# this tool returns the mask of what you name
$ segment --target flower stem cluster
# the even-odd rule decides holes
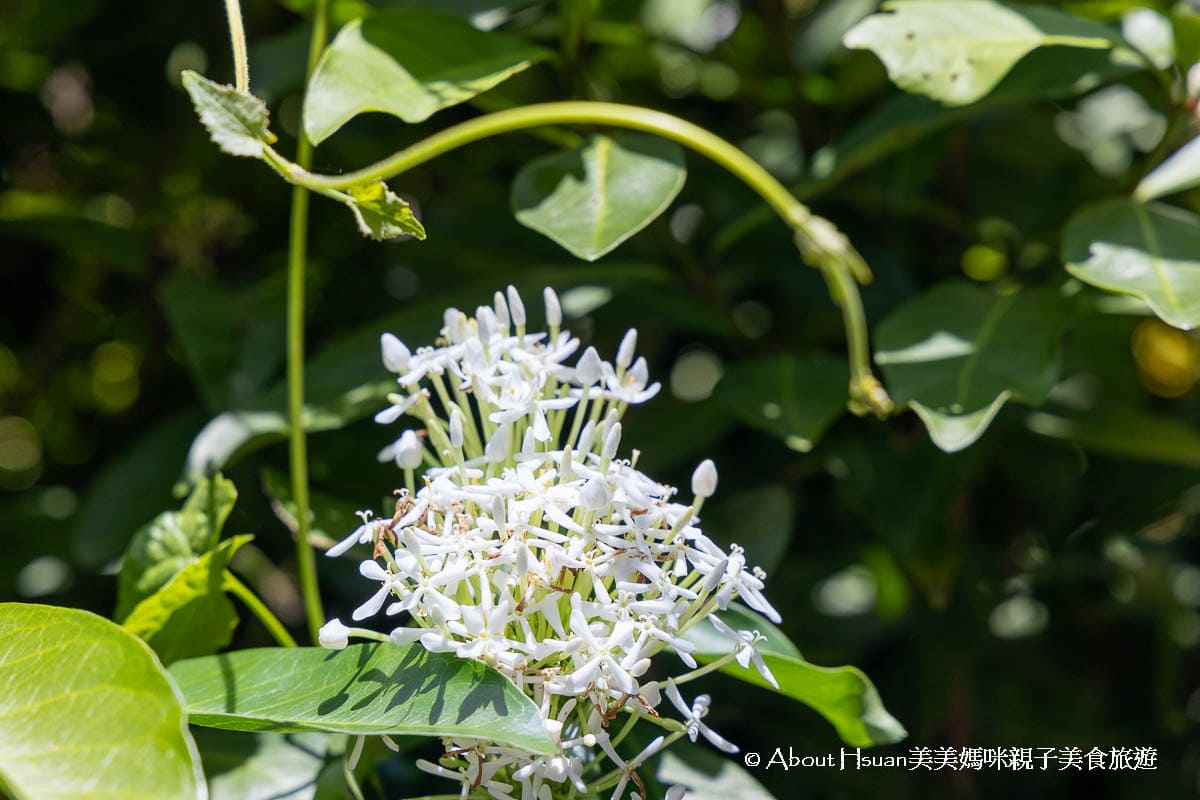
[[[661,386],[650,382],[646,360],[636,356],[637,334],[629,330],[611,364],[562,328],[561,307],[552,289],[544,292],[548,331],[530,332],[522,299],[512,287],[471,316],[448,308],[438,345],[411,350],[390,333],[381,338],[383,361],[401,386],[375,420],[386,425],[407,416],[418,421],[378,454],[402,469],[405,482],[391,519],[363,514],[363,525],[328,551],[336,557],[361,544],[374,547],[359,572],[377,588],[352,614],[354,620],[408,614],[408,622],[391,630],[388,640],[483,661],[504,673],[538,705],[559,752],[549,758],[487,741],[447,739],[447,756],[438,764],[421,762],[422,769],[460,781],[464,798],[474,790],[502,799],[588,795],[614,788],[613,799],[629,791],[645,796],[636,768],[675,738],[700,735],[730,753],[736,748],[699,721],[709,708],[706,696],[687,706],[676,687],[689,679],[678,675],[667,690],[684,723],[659,716],[660,684],[646,678],[653,657],[668,648],[693,673],[699,671],[686,632],[737,598],[775,622],[779,616],[763,595],[763,571],[747,568],[741,548],[724,551],[700,529],[700,510],[717,488],[717,468],[707,460],[694,471],[691,502],[680,502],[675,488],[658,483],[637,469],[638,451],[622,458],[622,419],[628,407],[652,399]],[[719,624],[714,629],[730,639],[731,654],[774,681],[755,648],[757,636]],[[622,759],[615,748],[638,720],[645,719],[667,731],[632,759]],[[322,629],[322,644],[343,648],[351,635],[382,639],[382,635],[333,620]],[[622,713],[629,715],[625,726],[609,726]]]

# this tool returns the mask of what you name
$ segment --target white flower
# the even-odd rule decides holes
[[[778,681],[765,663],[761,655],[754,645],[763,638],[757,631],[735,630],[729,626],[716,615],[710,615],[709,620],[717,631],[731,640],[735,645],[735,659],[744,668],[749,669],[751,661],[762,677],[775,688],[779,689]]]
[[[691,741],[697,741],[698,735],[702,735],[718,749],[731,754],[738,752],[738,748],[726,740],[701,721],[707,715],[711,699],[708,695],[700,695],[694,700],[690,709],[686,704],[673,681],[668,679],[665,692],[668,698],[684,717],[686,722],[688,735]]]
[[[693,503],[676,502],[675,492],[621,458],[624,411],[656,395],[646,360],[636,356],[637,332],[628,331],[612,364],[590,346],[576,357],[581,342],[563,329],[559,297],[549,288],[543,293],[550,332],[527,330],[526,306],[511,286],[470,317],[447,308],[438,345],[411,351],[392,335],[380,338],[385,364],[404,388],[376,418],[383,424],[413,413],[424,430],[407,430],[379,455],[411,471],[426,465],[415,493],[400,493],[394,516],[376,520],[364,513],[361,526],[328,551],[336,556],[359,544],[373,544],[375,558],[361,562],[360,573],[375,584],[374,592],[351,615],[358,621],[382,613],[412,617],[388,635],[390,642],[485,661],[505,674],[541,709],[547,729],[561,747],[545,757],[493,742],[451,739],[441,764],[421,763],[422,770],[460,781],[464,796],[479,788],[498,800],[556,797],[555,784],[589,797],[606,758],[617,770],[616,798],[640,780],[636,770],[667,741],[661,736],[633,760],[621,760],[606,729],[617,714],[656,714],[662,699],[657,682],[644,680],[654,657],[669,647],[686,667],[697,668],[686,630],[706,618],[734,642],[736,659],[774,681],[757,651],[757,634],[733,631],[714,616],[737,597],[773,620],[779,616],[763,596],[763,573],[747,567],[741,547],[725,551],[704,535],[698,515],[704,500],[717,490],[716,466],[706,459],[692,475]],[[685,731],[728,751],[732,746],[701,722],[709,707],[706,696],[687,707],[671,682],[666,694],[684,717]],[[344,646],[352,631],[334,619],[322,629],[322,645]]]
[[[330,649],[340,650],[348,647],[348,639],[351,629],[346,626],[338,619],[332,619],[319,629],[318,641],[321,646]]]

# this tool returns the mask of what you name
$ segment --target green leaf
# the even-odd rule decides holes
[[[582,147],[533,160],[519,171],[512,186],[511,202],[517,221],[545,235],[581,259],[593,261],[607,253],[650,223],[669,206],[684,184],[686,173],[682,149],[673,142],[643,134],[621,133],[613,136],[595,135]]]
[[[164,663],[216,652],[229,644],[238,620],[235,609],[224,593],[225,572],[233,553],[254,537],[241,534],[221,542],[217,548],[202,555],[173,576],[169,582],[137,605],[123,622],[124,627],[147,641]]]
[[[388,240],[408,235],[424,241],[426,237],[425,229],[413,213],[409,203],[391,191],[383,181],[351,187],[347,190],[345,202],[352,212],[361,234],[375,240]]]
[[[465,101],[550,55],[547,51],[508,35],[478,31],[466,21],[437,11],[410,8],[385,11],[345,25],[325,51],[310,81],[304,100],[303,126],[313,144],[322,142],[359,113],[374,111],[388,113],[412,124],[423,121],[439,110]]]
[[[1193,188],[1200,185],[1200,136],[1190,141],[1166,159],[1142,179],[1135,189],[1134,198],[1140,202],[1144,202],[1160,197]]]
[[[184,696],[192,724],[236,730],[271,730],[279,732],[313,730],[341,733],[478,737],[498,741],[541,753],[554,752],[537,707],[506,678],[481,662],[427,651],[420,645],[356,644],[338,652],[317,648],[276,648],[254,649],[178,662],[170,669]]]
[[[744,423],[779,438],[790,448],[799,452],[808,452],[825,432],[845,411],[849,371],[845,360],[822,353],[812,353],[801,356],[774,356],[744,361],[731,366],[716,388],[713,398]]]
[[[346,737],[312,732],[301,732],[285,734],[251,733],[203,728],[197,728],[193,734],[200,752],[208,782],[210,800],[314,800],[322,795],[322,788],[335,780],[345,787],[341,761],[345,751]]]
[[[703,747],[685,742],[680,742],[673,745],[658,758],[654,773],[656,780],[663,786],[682,785],[686,790],[685,797],[689,800],[727,800],[732,797],[741,800],[774,800],[774,796],[734,759],[722,757]]]
[[[1062,257],[1069,272],[1085,282],[1109,291],[1134,295],[1146,302],[1158,317],[1178,328],[1189,330],[1200,325],[1200,217],[1188,211],[1155,203],[1143,205],[1123,200],[1115,200],[1081,209],[1068,223],[1063,233]]]
[[[119,800],[202,799],[207,795],[197,753],[189,734],[180,696],[147,645],[119,626],[87,611],[26,604],[0,603],[0,728],[0,781],[17,800],[46,800],[101,795]]]
[[[236,500],[236,490],[231,482],[218,475],[197,484],[181,511],[164,512],[136,533],[126,552],[118,582],[118,599],[115,618],[123,621],[136,605],[165,585],[180,571],[216,546],[222,528]]]
[[[262,158],[264,144],[274,143],[277,139],[269,130],[269,113],[265,104],[254,95],[240,93],[234,87],[217,84],[190,70],[182,72],[182,82],[190,97],[203,125],[207,128],[213,141],[226,153],[236,156]]]
[[[1039,435],[1072,443],[1086,449],[1123,459],[1168,464],[1195,469],[1200,468],[1200,434],[1194,425],[1180,420],[1135,409],[1097,408],[1081,414],[1066,414],[1034,412],[1027,417],[1026,426]]]
[[[876,359],[897,404],[908,404],[924,422],[936,446],[947,452],[956,452],[976,442],[1006,402],[1013,398],[1035,406],[1042,403],[1058,378],[1061,354],[1060,337],[1068,319],[1064,302],[1050,290],[1003,291],[958,281],[943,282],[895,311],[876,330]]]
[[[871,50],[882,60],[892,81],[907,91],[926,95],[949,105],[966,105],[986,96],[1021,59],[1036,48],[1055,45],[1083,48],[1106,49],[1119,44],[1114,32],[1100,24],[1077,18],[1052,8],[1036,6],[1009,6],[987,0],[896,0],[883,5],[888,12],[870,16],[851,29],[843,39],[847,48]]]
[[[843,741],[851,746],[866,747],[897,742],[908,736],[906,730],[884,707],[873,684],[860,670],[851,666],[819,667],[804,660],[797,649],[778,628],[748,610],[732,604],[730,610],[721,614],[723,620],[736,630],[756,630],[768,638],[760,647],[762,658],[780,685],[778,691],[759,674],[752,663],[748,669],[734,661],[722,667],[721,671],[748,683],[772,690],[810,706],[832,724]],[[698,662],[709,663],[727,654],[732,647],[705,619],[689,630],[685,638],[697,646],[693,654]]]

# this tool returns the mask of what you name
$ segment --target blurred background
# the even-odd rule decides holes
[[[671,211],[608,257],[585,265],[512,219],[508,186],[521,165],[555,147],[542,138],[519,134],[471,147],[406,174],[392,186],[418,206],[430,239],[381,245],[361,239],[343,210],[320,198],[312,201],[308,391],[327,428],[309,439],[318,529],[338,539],[354,525],[354,508],[382,510],[399,474],[374,456],[396,434],[369,421],[387,374],[378,362],[378,333],[390,329],[411,345],[432,341],[444,306],[475,307],[512,282],[534,307],[542,285],[559,288],[573,332],[610,354],[630,325],[665,392],[628,416],[645,471],[680,486],[700,459],[712,456],[721,472],[720,491],[706,507],[706,530],[763,566],[785,630],[812,662],[861,666],[911,737],[879,754],[905,754],[910,746],[1158,747],[1156,772],[915,773],[903,771],[758,770],[754,774],[780,798],[930,798],[1186,798],[1200,791],[1200,435],[1200,340],[1117,302],[1081,312],[1062,342],[1061,383],[1041,410],[1008,406],[978,443],[954,456],[940,452],[912,413],[883,423],[846,414],[842,322],[818,274],[801,266],[788,234],[735,179],[691,156],[687,184]],[[289,189],[261,164],[222,156],[200,128],[177,75],[188,67],[225,82],[233,79],[222,4],[18,0],[0,5],[0,528],[0,597],[113,611],[118,557],[135,529],[178,500],[194,477],[220,467],[241,492],[228,532],[257,534],[233,566],[296,631],[304,626],[293,570],[283,431],[284,269]],[[555,4],[523,0],[447,0],[430,4],[544,44],[562,56],[418,127],[375,114],[357,119],[316,151],[318,170],[360,167],[461,118],[526,101],[583,97],[649,105],[697,122],[738,144],[848,232],[877,274],[863,294],[872,325],[941,279],[1061,285],[1057,233],[1075,207],[1125,187],[1168,126],[1162,89],[1148,73],[1110,75],[1086,92],[1023,84],[1019,67],[1003,92],[967,108],[942,109],[892,88],[875,56],[842,48],[841,33],[878,5],[870,0],[605,0],[573,34]],[[294,152],[307,41],[307,0],[247,0],[252,90],[269,102],[283,153]],[[720,677],[710,679],[713,726],[747,750],[825,753],[841,746],[830,726],[803,706]],[[328,614],[347,613],[363,593],[352,562],[319,561]],[[334,25],[401,2],[333,0]],[[1108,23],[1140,4],[1113,1],[1064,4]],[[265,632],[245,619],[234,646],[269,644]],[[1089,424],[1070,424],[1080,392],[1091,398]],[[1159,3],[1172,18],[1200,12],[1183,3]],[[376,386],[366,403],[351,390]]]

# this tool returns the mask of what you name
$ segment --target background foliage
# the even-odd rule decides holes
[[[842,323],[817,273],[801,266],[789,237],[741,184],[696,157],[672,210],[613,252],[587,265],[513,219],[521,168],[581,140],[579,131],[548,131],[470,147],[409,172],[391,185],[419,210],[429,241],[379,244],[363,239],[340,207],[313,202],[308,391],[317,433],[310,443],[318,532],[339,539],[354,523],[353,508],[383,507],[398,475],[373,457],[390,436],[367,419],[389,378],[378,366],[377,334],[389,329],[411,343],[427,340],[446,305],[474,306],[511,281],[532,297],[546,283],[560,288],[573,331],[611,351],[629,324],[669,391],[627,417],[647,471],[679,485],[705,454],[722,470],[721,490],[706,508],[706,528],[765,566],[784,629],[813,663],[860,665],[911,737],[883,754],[920,746],[1158,746],[1162,764],[1156,773],[915,774],[756,771],[778,797],[862,797],[886,781],[893,797],[1188,796],[1196,791],[1200,754],[1198,522],[1200,511],[1200,340],[1151,316],[1143,301],[1089,289],[1088,242],[1125,235],[1123,207],[1080,208],[1130,191],[1155,160],[1186,139],[1195,103],[1170,92],[1158,76],[1181,73],[1200,57],[1200,10],[1182,3],[1069,2],[1083,36],[1115,35],[1127,10],[1152,5],[1172,19],[1175,44],[1160,73],[1113,60],[1107,49],[1052,47],[1017,54],[981,93],[934,86],[948,106],[895,89],[878,57],[842,46],[843,33],[877,6],[868,0],[613,0],[604,3],[448,0],[435,5],[528,42],[536,64],[473,101],[409,125],[385,115],[357,116],[319,148],[315,167],[328,172],[364,164],[478,110],[548,99],[609,99],[667,110],[734,140],[846,231],[876,271],[864,294],[882,374],[895,399],[916,409],[885,423],[846,415]],[[0,12],[0,253],[0,517],[3,597],[112,612],[119,599],[114,563],[139,528],[183,497],[197,476],[219,467],[241,490],[225,532],[254,534],[220,554],[298,632],[303,614],[292,576],[282,385],[287,188],[259,164],[232,162],[208,142],[178,81],[182,68],[233,79],[220,5],[67,1],[11,4]],[[307,37],[304,0],[248,3],[253,91],[268,102],[284,153],[294,149]],[[831,728],[801,705],[713,676],[714,725],[746,750],[822,753],[840,746]],[[353,564],[322,560],[322,583],[330,615],[349,611],[358,593]],[[925,364],[910,346],[938,332],[981,345],[977,356]],[[234,647],[268,644],[267,634],[239,605]],[[1196,191],[1173,197],[1163,225],[1200,206]],[[366,2],[334,2],[335,26],[369,12]],[[1185,226],[1173,248],[1185,276],[1196,252]],[[413,787],[407,756],[383,768],[386,781]],[[1144,297],[1167,321],[1194,320],[1194,308],[1166,308]],[[304,751],[315,786],[325,764],[315,746]],[[207,732],[200,749],[218,753],[229,741]],[[372,7],[432,5],[378,0]],[[256,752],[290,747],[272,738]]]

